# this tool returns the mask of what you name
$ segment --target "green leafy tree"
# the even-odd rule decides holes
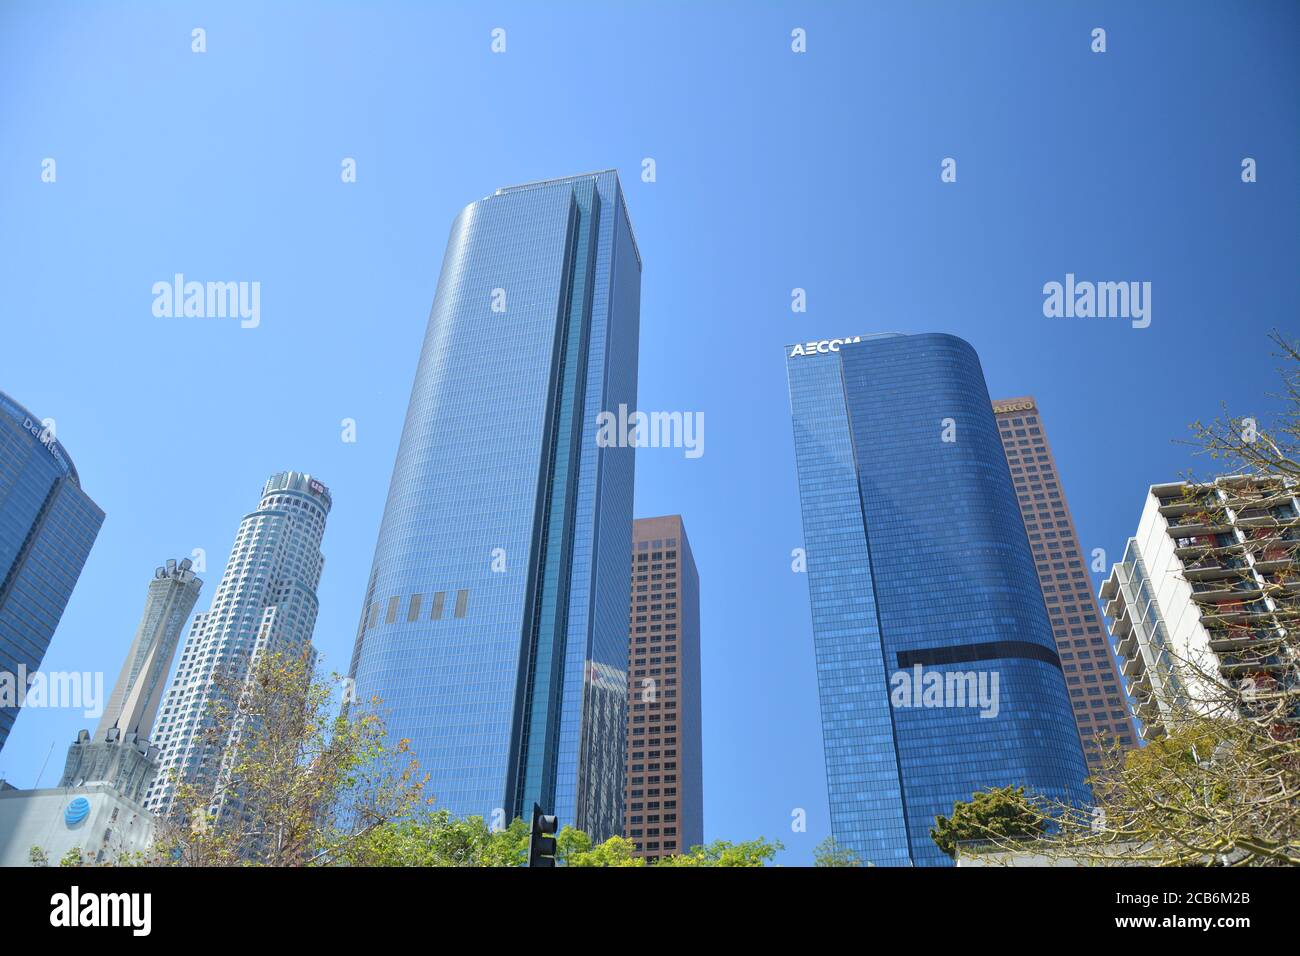
[[[64,855],[61,859],[59,865],[61,867],[81,867],[87,865],[82,851],[80,847],[71,847]]]
[[[611,838],[588,849],[566,856],[564,862],[564,866],[646,866],[645,858],[636,855],[638,845],[623,836],[611,836]]]
[[[770,842],[762,838],[736,844],[723,840],[718,840],[703,846],[693,846],[688,853],[661,858],[655,866],[761,867],[767,865],[784,846],[778,841]]]
[[[456,818],[445,810],[431,810],[414,817],[385,823],[350,843],[335,862],[346,865],[383,866],[420,866],[517,867],[526,865],[530,827],[518,817],[503,829],[492,831],[480,817]],[[644,860],[635,856],[635,845],[620,835],[594,846],[589,834],[567,825],[557,835],[557,863],[564,866],[644,866]]]
[[[424,811],[402,819],[385,822],[346,844],[333,862],[341,865],[364,866],[410,866],[433,867],[460,866],[521,866],[526,862],[529,833],[527,825],[518,818],[505,828],[493,832],[480,816],[457,818],[444,809]]]
[[[863,865],[857,855],[850,850],[839,846],[833,836],[829,836],[814,848],[814,867],[857,867]]]
[[[1043,814],[1026,795],[1024,787],[1008,787],[992,788],[974,794],[970,801],[956,803],[950,818],[939,814],[930,833],[932,839],[941,850],[952,858],[956,856],[958,845],[965,842],[988,842],[1010,838],[1036,837],[1046,831],[1047,822]]]
[[[564,825],[556,835],[556,862],[560,865],[568,864],[574,858],[590,852],[593,846],[591,837],[585,832],[569,825]]]

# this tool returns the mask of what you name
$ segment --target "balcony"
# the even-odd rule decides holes
[[[1293,622],[1300,617],[1300,601],[1288,594],[1284,595],[1279,594],[1273,597],[1274,609],[1273,613],[1280,619]]]
[[[1159,737],[1164,735],[1164,726],[1160,709],[1151,690],[1149,683],[1142,686],[1135,686],[1130,688],[1136,714],[1142,722],[1144,737]]]
[[[1184,577],[1190,581],[1237,575],[1251,566],[1241,557],[1230,557],[1222,555],[1204,554],[1197,559],[1185,565],[1183,569]]]
[[[1292,555],[1300,546],[1300,530],[1292,527],[1261,527],[1252,529],[1247,533],[1245,544],[1256,558],[1261,551],[1284,551]]]
[[[1234,533],[1210,534],[1175,534],[1171,527],[1170,532],[1175,538],[1175,552],[1181,559],[1208,554],[1225,555],[1241,550],[1243,546]]]
[[[1153,715],[1152,720],[1143,719],[1140,734],[1143,740],[1150,742],[1164,738],[1166,735],[1166,729],[1158,716]]]
[[[1256,674],[1265,676],[1284,670],[1287,665],[1277,654],[1258,655],[1247,653],[1224,653],[1219,657],[1219,670],[1225,676],[1237,678]]]
[[[1273,650],[1280,639],[1277,632],[1267,628],[1229,627],[1207,629],[1210,648],[1217,653],[1236,651],[1246,648],[1271,642]]]
[[[1254,566],[1258,572],[1268,573],[1286,570],[1297,564],[1296,554],[1287,548],[1271,547],[1264,547],[1254,554]]]
[[[1244,508],[1237,513],[1236,522],[1242,528],[1254,528],[1293,527],[1300,519],[1294,507],[1289,503],[1268,508],[1264,507],[1252,507]]]
[[[1263,575],[1264,587],[1274,596],[1290,595],[1300,590],[1300,572],[1289,567],[1285,567],[1276,572]]]
[[[1221,480],[1219,484],[1229,505],[1235,507],[1268,507],[1286,503],[1292,498],[1292,492],[1281,479],[1271,478],[1242,478],[1235,480]]]
[[[1184,515],[1190,512],[1212,510],[1222,507],[1217,494],[1200,492],[1196,494],[1187,493],[1170,495],[1159,497],[1159,510],[1162,515],[1169,517]]]
[[[1218,534],[1231,531],[1231,522],[1226,513],[1218,508],[1209,510],[1200,509],[1169,519],[1168,526],[1171,536],[1180,539],[1185,537]]]
[[[1123,614],[1127,606],[1124,597],[1117,593],[1109,597],[1104,588],[1100,596],[1103,602],[1102,609],[1104,616],[1109,618],[1116,619]]]
[[[1140,653],[1135,653],[1131,656],[1125,656],[1122,661],[1121,672],[1125,678],[1137,683],[1142,682],[1146,676],[1145,664]]]
[[[1269,616],[1274,613],[1264,600],[1258,599],[1251,601],[1229,601],[1205,605],[1202,610],[1201,620],[1208,630],[1220,623],[1243,623]]]
[[[1191,585],[1194,599],[1199,602],[1216,602],[1235,597],[1241,599],[1258,598],[1263,596],[1263,586],[1252,577],[1247,579],[1222,578],[1205,581],[1192,581]]]

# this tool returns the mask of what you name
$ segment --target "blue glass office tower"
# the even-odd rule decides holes
[[[359,702],[377,696],[391,735],[409,739],[439,805],[457,814],[527,816],[535,802],[600,839],[621,832],[634,449],[596,444],[597,416],[636,404],[641,263],[617,175],[609,171],[504,188],[462,210],[452,225],[396,459],[350,668]]]
[[[79,477],[70,457],[42,420],[0,391],[0,679],[7,682],[13,694],[25,676],[37,671],[104,519],[104,512],[81,490]],[[4,745],[18,712],[19,707],[0,707],[0,750]]]
[[[978,357],[967,343],[950,335],[882,335],[804,343],[786,349],[817,667],[832,832],[838,843],[877,865],[945,865],[951,862],[929,837],[935,818],[982,788],[1016,784],[1056,800],[1080,803],[1087,801],[1086,768],[1062,670]],[[989,691],[997,674],[996,707],[980,708],[943,694],[925,702],[895,693],[913,678],[935,673],[948,689],[983,674]]]

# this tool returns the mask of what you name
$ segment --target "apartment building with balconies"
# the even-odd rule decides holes
[[[1287,637],[1300,621],[1300,504],[1296,482],[1273,476],[1232,476],[1205,483],[1174,482],[1150,487],[1137,531],[1100,592],[1128,686],[1146,739],[1163,735],[1172,721],[1185,714],[1223,715],[1244,700],[1297,680],[1297,661]]]

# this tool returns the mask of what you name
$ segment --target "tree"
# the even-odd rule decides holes
[[[858,867],[863,865],[857,855],[847,848],[840,847],[833,836],[829,836],[814,848],[814,867]]]
[[[1035,839],[988,833],[978,855],[1027,854],[1079,865],[1108,866],[1300,865],[1300,767],[1293,740],[1277,741],[1248,719],[1199,718],[1188,713],[1173,724],[1167,735],[1138,750],[1108,749],[1104,759],[1105,769],[1093,779],[1094,805],[1087,811],[1053,802],[1042,809],[1052,828]]]
[[[1094,804],[1089,813],[1059,804],[1040,806],[1053,825],[1039,840],[994,839],[997,849],[1089,865],[1300,865],[1300,593],[1300,513],[1295,510],[1300,475],[1300,348],[1277,333],[1271,338],[1280,349],[1283,410],[1269,422],[1228,412],[1211,422],[1193,421],[1191,444],[1214,462],[1217,475],[1203,480],[1189,475],[1181,493],[1162,499],[1162,511],[1176,530],[1184,579],[1193,592],[1208,639],[1208,647],[1152,646],[1147,669],[1158,676],[1134,691],[1151,743],[1135,751],[1109,746],[1092,781]]]
[[[938,816],[930,833],[932,839],[943,852],[952,857],[956,856],[958,845],[967,842],[1001,841],[1007,838],[1031,838],[1039,836],[1045,831],[1046,821],[1022,787],[1006,786],[984,790],[973,795],[971,801],[955,803],[951,817]]]
[[[636,844],[621,836],[616,835],[593,847],[591,837],[581,830],[566,826],[560,831],[557,841],[557,862],[564,866],[587,867],[637,867],[645,865],[645,859],[635,855]]]
[[[517,867],[526,865],[529,834],[528,825],[518,817],[507,828],[492,831],[479,816],[458,819],[445,810],[436,810],[376,827],[360,839],[353,841],[335,862],[346,865],[399,866]],[[557,835],[557,862],[563,866],[588,867],[635,867],[645,865],[645,861],[635,856],[635,845],[621,836],[614,836],[595,846],[587,833],[566,825]]]
[[[1273,427],[1266,427],[1256,417],[1234,415],[1223,405],[1221,416],[1208,423],[1198,419],[1190,425],[1193,436],[1189,443],[1213,460],[1227,463],[1229,472],[1277,476],[1300,480],[1300,399],[1300,343],[1275,332],[1269,337],[1281,351],[1276,355],[1284,364],[1278,369],[1284,391],[1274,397],[1282,399],[1283,409],[1274,418]]]
[[[706,845],[692,847],[688,853],[660,858],[655,866],[764,867],[784,846],[778,841],[770,842],[762,838],[735,844],[721,839]]]
[[[340,865],[363,866],[411,866],[434,867],[457,866],[521,866],[526,862],[529,833],[527,825],[518,817],[506,828],[492,831],[479,815],[458,819],[444,809],[422,811],[404,818],[381,823],[346,844],[331,862]]]
[[[383,722],[372,709],[350,713],[336,711],[332,703],[339,675],[324,680],[313,674],[309,658],[262,652],[255,656],[245,678],[219,677],[207,736],[221,748],[221,767],[214,779],[178,780],[175,805],[160,823],[153,859],[162,865],[235,865],[306,866],[328,862],[377,827],[401,818],[420,805],[425,781],[405,739],[390,746]]]

